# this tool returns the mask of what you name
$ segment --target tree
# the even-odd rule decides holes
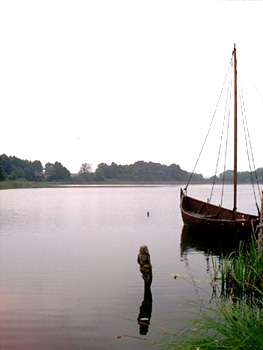
[[[97,167],[96,171],[95,172],[95,181],[104,181],[107,176],[107,171],[109,167],[108,165],[104,163],[100,163]]]
[[[53,175],[54,177],[54,164],[53,164],[49,162],[47,163],[46,164],[44,170],[44,179],[48,181],[52,181]]]
[[[78,173],[78,178],[82,181],[88,181],[92,180],[93,176],[92,175],[92,165],[88,163],[83,163],[80,168],[79,172]]]
[[[43,167],[41,163],[42,162],[35,160],[37,161],[32,162],[32,167],[34,180],[37,181],[41,181],[43,178]]]
[[[48,162],[45,166],[45,180],[48,181],[65,181],[69,179],[70,177],[70,173],[68,169],[63,166],[60,162],[55,162],[55,164],[49,163]]]
[[[2,155],[1,156],[1,164],[3,168],[7,178],[11,180],[16,180],[20,178],[24,178],[28,181],[41,181],[43,176],[43,169],[42,165],[40,161],[36,161],[32,162],[27,160],[23,160],[18,158],[14,156],[9,157],[4,154]]]
[[[1,156],[0,158],[0,181],[2,181],[6,179],[6,174],[3,167],[1,163]]]
[[[1,157],[1,163],[7,176],[9,176],[11,174],[12,170],[12,166],[11,161],[7,155],[6,154],[2,154]]]

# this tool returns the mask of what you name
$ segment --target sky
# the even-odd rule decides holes
[[[253,148],[256,168],[263,167],[263,158],[261,153],[263,117],[263,20],[263,1],[218,1],[92,0],[50,0],[0,0],[0,106],[1,124],[0,153],[33,161],[40,160],[43,166],[48,162],[60,162],[73,173],[78,171],[82,163],[91,163],[94,171],[99,163],[132,164],[139,160],[156,162],[169,165],[175,163],[185,170],[192,171],[200,151],[217,103],[235,43],[240,71],[250,135]],[[211,144],[206,147],[195,171],[209,177],[214,174],[219,142],[212,136]],[[239,152],[239,171],[248,170],[246,152]],[[222,131],[216,126],[218,137]]]

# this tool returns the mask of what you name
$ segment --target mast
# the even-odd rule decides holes
[[[237,200],[237,77],[236,58],[236,47],[234,43],[233,57],[234,59],[234,190],[233,209],[233,219],[236,220]]]

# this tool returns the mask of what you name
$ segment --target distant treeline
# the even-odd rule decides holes
[[[157,163],[140,161],[130,165],[118,165],[115,163],[108,165],[104,163],[99,164],[95,172],[92,172],[91,164],[83,163],[80,168],[78,174],[70,174],[69,170],[63,166],[60,162],[51,163],[47,163],[44,167],[39,160],[33,161],[23,160],[13,156],[9,157],[3,153],[0,157],[0,180],[13,180],[24,179],[28,181],[67,181],[84,183],[93,181],[100,182],[106,181],[119,182],[167,182],[171,181],[186,182],[190,175],[187,171],[182,170],[179,165],[173,164],[169,166]],[[203,176],[199,174],[193,174],[192,179],[199,182],[203,182]]]
[[[140,161],[130,165],[118,165],[114,162],[109,165],[104,163],[100,163],[94,173],[90,164],[86,163],[82,164],[77,174],[71,174],[70,171],[59,162],[52,163],[48,163],[43,167],[40,161],[37,160],[32,162],[27,160],[23,160],[13,156],[9,157],[3,153],[0,157],[0,180],[13,180],[24,179],[28,181],[46,182],[54,181],[80,183],[85,183],[94,181],[99,182],[130,182],[139,183],[174,182],[187,182],[191,173],[181,169],[179,165],[173,164],[168,166],[157,163]],[[258,180],[261,184],[263,181],[263,168],[257,169],[257,179],[255,173],[243,172],[238,172],[238,183],[250,183],[252,176],[254,181]],[[224,181],[227,183],[233,182],[233,171],[229,170],[221,174],[216,179],[216,183]],[[201,174],[192,174],[191,181],[201,183],[210,182],[214,181],[212,177],[205,180]]]
[[[139,161],[135,163],[130,165],[118,165],[115,163],[108,165],[104,163],[99,164],[94,174],[94,179],[97,181],[111,180],[132,182],[169,182],[171,181],[186,182],[190,175],[187,171],[182,170],[179,165],[173,164],[169,166],[151,162]],[[203,176],[199,174],[194,174],[192,178],[195,181],[203,181]]]
[[[71,175],[68,169],[65,168],[62,164],[58,162],[53,163],[47,163],[44,168],[39,160],[37,160],[32,162],[27,160],[23,160],[18,158],[14,156],[9,157],[4,154],[0,156],[0,180],[6,180],[4,179],[13,180],[24,179],[28,181],[38,181],[36,182],[45,181],[65,181],[69,180]]]
[[[263,168],[259,168],[254,172],[247,172],[249,171],[242,172],[238,172],[237,175],[237,182],[240,184],[244,184],[253,182],[255,183],[260,182],[258,183],[263,183]],[[223,181],[226,183],[233,183],[234,174],[234,170],[228,170],[225,172],[220,174],[219,177],[216,177],[216,183],[222,183]],[[214,180],[212,176],[209,180],[210,181]]]

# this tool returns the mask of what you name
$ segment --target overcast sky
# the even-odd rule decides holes
[[[92,163],[94,171],[99,163],[131,164],[139,160],[158,162],[162,164],[178,164],[185,170],[192,170],[200,150],[216,106],[235,42],[237,49],[238,65],[243,73],[242,84],[252,87],[245,99],[247,115],[254,152],[256,167],[263,167],[262,145],[263,119],[263,94],[263,1],[169,1],[119,0],[69,1],[65,0],[25,1],[0,0],[0,104],[1,126],[0,152],[30,160],[39,160],[43,163],[59,161],[72,172],[77,172],[83,162]],[[217,154],[212,155],[213,146],[208,146],[208,153],[196,171],[207,175],[213,175]],[[247,170],[246,154],[241,152],[239,170]]]

